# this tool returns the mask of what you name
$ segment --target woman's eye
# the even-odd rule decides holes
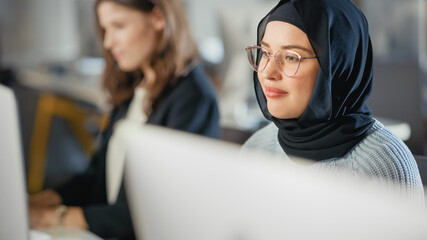
[[[125,27],[125,24],[121,23],[113,23],[113,27],[117,29],[120,29]]]
[[[291,62],[293,63],[298,62],[298,58],[296,56],[288,55],[286,56],[285,56],[284,60],[287,62]]]

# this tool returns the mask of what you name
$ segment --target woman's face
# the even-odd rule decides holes
[[[121,70],[126,71],[133,71],[138,69],[142,69],[149,65],[151,59],[154,52],[160,31],[164,29],[164,24],[160,22],[159,18],[151,13],[147,13],[131,8],[119,4],[111,1],[104,1],[98,5],[97,10],[100,26],[105,29],[103,47],[111,52]]]
[[[319,64],[317,59],[302,59],[297,73],[290,78],[280,71],[275,62],[272,56],[264,70],[258,73],[258,77],[267,100],[267,106],[269,111],[274,117],[282,119],[292,119],[299,118],[306,108],[312,94],[319,69]],[[267,24],[264,36],[261,42],[261,46],[270,53],[273,54],[277,51],[282,50],[291,50],[298,53],[302,57],[313,57],[315,55],[307,36],[302,30],[291,24],[279,21],[272,21]]]

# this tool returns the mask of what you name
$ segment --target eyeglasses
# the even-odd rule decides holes
[[[257,72],[262,72],[266,67],[271,57],[275,57],[274,58],[276,65],[280,71],[284,74],[289,77],[293,77],[297,72],[300,66],[301,60],[306,59],[312,59],[317,58],[317,56],[309,57],[302,57],[297,53],[293,51],[289,50],[280,50],[274,53],[275,54],[270,53],[261,47],[259,46],[249,46],[245,48],[247,53],[248,59],[252,69]]]

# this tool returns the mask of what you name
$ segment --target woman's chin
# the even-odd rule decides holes
[[[129,65],[131,64],[118,63],[118,68],[119,66],[120,70],[127,72],[131,72],[137,70],[138,68],[137,66]]]
[[[280,109],[269,107],[268,106],[269,113],[274,117],[280,119],[293,119],[298,118],[297,114],[288,112],[287,111],[283,111],[283,107]]]

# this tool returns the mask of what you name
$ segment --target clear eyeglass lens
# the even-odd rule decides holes
[[[285,74],[288,76],[292,76],[295,75],[298,69],[300,61],[300,57],[296,54],[292,52],[288,51],[279,51],[278,53],[277,51],[275,58],[280,70]]]
[[[262,56],[261,54],[262,52],[260,48],[248,48],[247,51],[248,59],[251,66],[253,70],[258,72],[263,70],[263,68],[260,68],[260,61]],[[261,57],[258,59],[259,55]],[[265,55],[264,57],[266,57]]]

